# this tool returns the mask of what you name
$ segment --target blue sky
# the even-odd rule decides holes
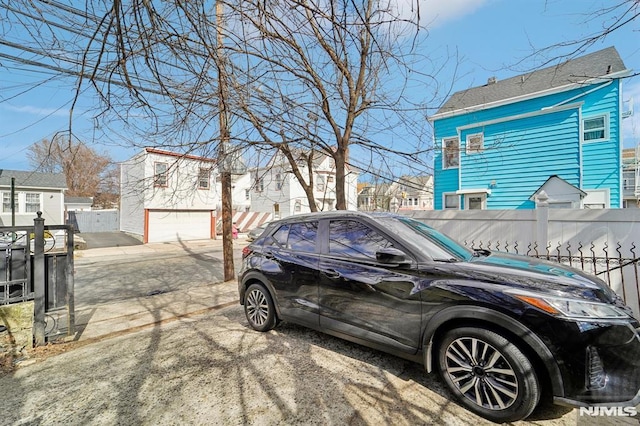
[[[570,48],[547,51],[546,58],[539,55],[530,56],[538,50],[555,44],[579,39],[600,31],[604,18],[592,19],[590,12],[615,3],[620,0],[420,0],[421,21],[430,28],[426,47],[430,52],[441,53],[457,51],[460,58],[457,68],[458,79],[453,83],[453,91],[484,84],[492,76],[503,79],[529,71],[547,59],[570,52]],[[43,74],[32,69],[19,69],[1,59],[0,74],[0,169],[30,170],[26,155],[30,145],[67,128],[75,81],[71,79],[59,78],[52,73]],[[81,98],[75,108],[74,133],[98,151],[109,153],[115,161],[123,161],[135,153],[132,149],[122,148],[123,142],[108,139],[91,121],[92,99]],[[640,18],[586,49],[588,53],[610,46],[616,47],[628,69],[640,72]],[[623,130],[625,147],[633,147],[640,142],[640,109],[636,108],[635,116],[625,120]],[[633,97],[636,105],[640,105],[640,76],[625,80],[623,87],[625,99]],[[450,86],[452,72],[440,74],[443,86]],[[398,0],[398,5],[407,4],[412,0]]]

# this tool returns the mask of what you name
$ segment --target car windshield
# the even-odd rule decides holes
[[[445,261],[460,260],[470,260],[473,256],[473,252],[455,241],[446,235],[423,223],[409,218],[388,217],[380,220],[391,228],[402,239],[409,242],[435,260]],[[416,238],[418,236],[424,238]]]

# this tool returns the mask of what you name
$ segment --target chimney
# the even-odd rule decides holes
[[[489,77],[487,81],[487,85],[495,84],[497,82],[497,78],[494,76],[490,76],[492,77]]]

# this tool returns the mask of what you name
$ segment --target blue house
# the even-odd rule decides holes
[[[553,66],[501,81],[491,78],[485,85],[454,93],[429,120],[433,123],[436,152],[434,166],[434,209],[535,209],[535,195],[545,188],[551,207],[617,208],[622,206],[622,77],[630,75],[615,48],[611,47]]]

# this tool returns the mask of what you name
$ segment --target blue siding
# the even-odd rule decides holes
[[[533,208],[529,198],[550,176],[556,174],[574,185],[578,186],[580,173],[579,152],[578,109],[574,109],[486,126],[482,129],[476,128],[462,132],[461,175],[461,189],[488,188],[492,180],[498,184],[487,199],[487,209],[504,209]],[[466,155],[465,151],[466,135],[484,131],[484,153]]]
[[[620,122],[619,109],[619,85],[614,82],[608,90],[599,90],[586,97],[583,109],[583,117],[609,113],[609,141],[593,142],[585,142],[582,147],[583,157],[583,190],[609,188],[610,192],[610,207],[615,208],[621,207],[621,163],[621,144],[619,128]]]
[[[534,204],[528,198],[552,175],[557,175],[575,186],[585,189],[610,188],[612,207],[618,207],[620,203],[620,144],[618,128],[619,122],[619,84],[615,82],[588,94],[584,93],[597,87],[593,85],[561,93],[489,109],[436,120],[434,126],[437,150],[434,165],[434,185],[435,209],[442,209],[442,193],[463,189],[476,189],[487,188],[493,180],[497,183],[487,201],[487,209],[500,209],[533,208]],[[580,118],[601,114],[609,113],[610,137],[608,141],[580,144]],[[456,137],[461,126],[460,135],[460,169],[442,170],[441,148],[442,138]],[[582,106],[564,110],[474,127],[473,124],[539,111],[562,102],[569,104],[583,102]],[[484,152],[467,155],[465,151],[466,136],[475,133],[484,133]]]

